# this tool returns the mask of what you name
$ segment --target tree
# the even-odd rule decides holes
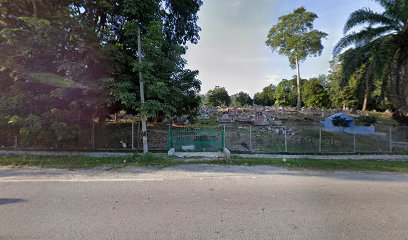
[[[321,40],[327,36],[326,33],[313,29],[313,22],[318,17],[315,13],[307,12],[303,6],[294,10],[294,12],[284,16],[279,17],[278,23],[271,28],[266,41],[266,45],[270,47],[272,51],[276,51],[280,54],[288,57],[292,69],[297,68],[297,102],[296,107],[300,110],[301,104],[301,87],[299,63],[305,60],[309,56],[317,56],[321,54],[323,48]]]
[[[238,93],[233,95],[232,98],[232,102],[233,102],[235,106],[241,107],[251,105],[253,104],[253,101],[249,94],[246,93],[241,91],[241,92]]]
[[[136,1],[127,0],[101,6],[100,10],[106,14],[104,23],[101,27],[104,31],[102,37],[108,44],[114,65],[113,78],[104,84],[109,91],[111,108],[122,109],[136,114],[142,111],[139,99],[139,79],[137,72],[142,70],[146,88],[145,94],[146,100],[143,111],[149,117],[158,118],[181,115],[195,115],[201,102],[198,94],[202,83],[197,79],[198,71],[186,69],[186,60],[182,58],[187,49],[186,45],[188,42],[195,43],[200,39],[198,33],[200,29],[197,25],[197,14],[202,4],[201,0],[183,0],[179,1],[165,0],[140,0]],[[142,40],[142,53],[137,52],[137,32],[140,25]],[[137,60],[137,55],[143,55],[143,63],[139,64]]]
[[[74,14],[69,7],[70,1],[56,1],[46,0],[40,1],[0,0],[0,66],[0,132],[10,135],[21,135],[20,144],[25,145],[34,144],[49,147],[60,147],[71,142],[79,142],[81,130],[93,123],[91,118],[106,115],[105,94],[100,84],[101,79],[109,76],[109,62],[94,30],[91,23]]]
[[[303,84],[303,100],[306,106],[309,107],[315,107],[320,108],[327,107],[329,103],[329,99],[328,94],[324,86],[323,87],[322,79],[316,78],[311,78]]]
[[[208,91],[207,94],[207,106],[215,107],[218,106],[229,106],[231,103],[231,98],[228,93],[224,87],[217,87],[213,89]]]
[[[99,1],[89,0],[80,1],[74,0],[0,0],[0,95],[0,132],[13,131],[11,134],[24,136],[25,140],[49,146],[61,145],[64,140],[79,138],[80,128],[89,128],[93,117],[106,118],[108,111],[115,112],[122,110],[135,114],[146,112],[149,117],[160,118],[166,116],[193,114],[198,110],[200,99],[198,95],[201,83],[197,78],[198,71],[186,69],[186,60],[181,57],[186,53],[188,42],[194,43],[198,41],[200,29],[197,25],[197,14],[202,4],[201,0],[136,0]],[[146,84],[146,104],[141,109],[138,70],[142,70]],[[142,33],[142,53],[137,50],[137,31],[140,26]],[[139,64],[136,58],[143,54],[143,63]]]
[[[264,88],[263,88],[262,92],[259,92],[254,95],[254,103],[258,105],[267,106],[271,106],[275,104],[275,96],[276,86],[275,86],[272,84],[268,86]]]
[[[280,81],[276,88],[275,94],[276,104],[280,106],[291,106],[293,107],[297,106],[297,94],[295,89],[297,89],[297,82],[296,77],[290,80],[282,79],[284,80]],[[300,82],[304,82],[303,78]]]
[[[339,55],[345,48],[352,46],[347,51],[340,55],[342,60],[344,74],[346,80],[357,71],[363,71],[363,76],[358,84],[363,86],[364,92],[362,108],[364,111],[368,108],[369,99],[373,92],[373,89],[379,89],[382,99],[389,97],[396,108],[408,111],[408,12],[408,2],[405,0],[375,0],[384,8],[384,12],[378,13],[366,8],[358,10],[352,13],[346,23],[344,29],[345,36],[338,42],[334,50],[334,55]],[[351,31],[356,27],[362,28],[358,32]]]

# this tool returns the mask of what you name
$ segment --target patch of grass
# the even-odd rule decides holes
[[[408,173],[408,161],[392,161],[370,160],[336,160],[314,159],[288,159],[284,160],[280,158],[244,158],[234,157],[228,160],[196,160],[184,161],[172,158],[155,156],[154,154],[134,154],[133,156],[123,157],[106,157],[102,158],[84,157],[59,157],[19,156],[6,156],[0,157],[0,166],[27,167],[58,168],[91,168],[106,165],[113,165],[109,170],[114,170],[122,167],[131,166],[146,166],[167,167],[177,165],[204,164],[227,165],[243,165],[247,166],[264,165],[280,167],[296,170],[304,170],[339,171],[337,170],[352,171],[378,171],[391,172]]]
[[[55,168],[90,168],[103,165],[114,164],[120,164],[128,158],[118,157],[94,158],[93,157],[67,156],[6,156],[2,156],[0,159],[0,166],[26,167],[32,167]]]
[[[140,154],[134,154],[133,156],[121,157],[101,157],[61,156],[0,156],[0,166],[25,167],[59,168],[91,168],[106,165],[116,165],[112,168],[131,165],[132,166],[144,166],[148,165],[155,166],[160,166],[164,167],[173,165],[176,163],[168,158],[154,156],[153,154],[148,154],[144,155]]]
[[[304,158],[296,159],[286,159],[286,162],[281,159],[255,158],[254,159],[236,158],[232,158],[228,164],[237,165],[246,165],[250,166],[257,165],[266,165],[289,168],[290,169],[299,170],[304,169],[313,170],[334,171],[338,170],[359,171],[378,171],[395,172],[408,173],[408,161],[395,161],[373,160],[337,160],[315,159],[308,159]]]

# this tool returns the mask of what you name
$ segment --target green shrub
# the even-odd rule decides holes
[[[361,125],[366,126],[370,126],[376,123],[377,123],[377,118],[374,116],[362,116],[358,118],[358,123]]]
[[[392,118],[397,121],[400,125],[404,125],[407,126],[408,124],[408,113],[404,112],[406,113],[399,111],[397,111],[393,113]]]
[[[339,127],[349,127],[349,124],[347,120],[346,119],[339,116],[337,116],[333,118],[332,121],[333,125]]]

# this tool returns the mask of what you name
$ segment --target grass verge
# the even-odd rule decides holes
[[[198,160],[191,160],[187,162],[180,160],[164,157],[159,157],[152,154],[142,155],[137,154],[127,157],[107,157],[103,158],[83,157],[74,156],[72,157],[50,157],[28,156],[4,156],[0,157],[0,166],[27,167],[58,168],[92,168],[107,165],[112,165],[114,169],[129,166],[150,166],[165,167],[177,165],[202,164],[233,165],[242,165],[246,166],[263,165],[281,167],[296,170],[301,170],[305,169],[310,170],[333,171],[339,170],[350,171],[376,171],[391,172],[408,173],[408,161],[392,161],[370,160],[335,160],[313,159],[286,159],[285,161],[282,159],[258,158],[248,159],[235,157],[229,160],[210,160],[206,161]]]
[[[112,165],[116,167],[122,167],[130,165],[133,166],[147,166],[145,165],[165,167],[177,164],[168,158],[158,157],[151,154],[144,155],[134,154],[133,156],[121,157],[93,157],[71,156],[0,156],[0,166],[25,167],[59,168],[92,168],[107,165]]]

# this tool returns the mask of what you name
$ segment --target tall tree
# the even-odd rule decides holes
[[[218,106],[229,106],[231,103],[231,98],[228,93],[224,87],[216,87],[213,89],[208,91],[207,94],[207,106],[215,107]]]
[[[277,86],[275,91],[275,95],[274,95],[276,100],[275,104],[279,105],[280,106],[289,106],[296,107],[297,105],[297,91],[296,93],[297,85],[297,80],[295,75],[294,78],[290,80],[284,79],[282,79]],[[301,83],[302,83],[306,80],[302,79],[300,79]]]
[[[197,79],[198,71],[186,69],[186,60],[181,57],[186,51],[188,42],[194,43],[198,42],[200,29],[197,24],[197,14],[202,4],[201,0],[118,0],[114,1],[106,0],[95,1],[91,0],[0,0],[0,79],[0,127],[11,129],[17,134],[23,134],[36,143],[39,138],[51,142],[78,137],[80,124],[90,124],[93,116],[105,117],[107,104],[111,112],[122,110],[137,114],[143,110],[151,117],[160,117],[172,115],[194,114],[198,109],[200,101],[198,94],[201,82]],[[141,109],[140,99],[138,70],[142,70],[147,84],[145,109]],[[137,31],[140,26],[142,31],[143,53],[137,50]],[[143,64],[137,63],[137,57],[143,55]]]
[[[304,99],[303,97],[304,102],[307,107],[315,107],[320,108],[327,107],[329,103],[329,99],[328,94],[324,86],[324,84],[320,78],[311,78],[303,84],[303,93]]]
[[[43,146],[57,147],[66,144],[68,140],[74,140],[79,137],[81,128],[88,127],[92,122],[92,117],[102,116],[106,113],[105,103],[105,96],[100,84],[100,79],[109,76],[108,58],[104,55],[104,50],[100,44],[96,33],[88,21],[73,13],[69,6],[70,1],[58,1],[44,0],[40,1],[6,0],[0,0],[0,65],[0,124],[1,132],[21,136],[20,144],[39,144]]]
[[[272,84],[264,88],[263,89],[262,91],[255,94],[254,97],[254,103],[258,105],[267,106],[271,106],[275,104],[275,96],[276,86]]]
[[[242,91],[238,93],[231,96],[233,102],[235,106],[241,107],[248,106],[253,104],[253,100],[248,93]]]
[[[344,29],[345,36],[339,41],[334,50],[334,56],[339,54],[348,47],[352,47],[341,55],[343,67],[346,80],[355,72],[364,70],[363,77],[359,84],[364,86],[364,93],[362,109],[366,110],[375,82],[381,82],[380,86],[382,98],[390,97],[395,107],[408,112],[408,7],[408,2],[405,0],[376,0],[383,8],[385,12],[379,13],[367,8],[361,9],[352,13],[346,23]],[[363,27],[358,32],[352,31],[356,27]]]
[[[321,54],[323,47],[321,42],[327,35],[326,33],[313,29],[313,22],[318,16],[314,13],[306,11],[304,6],[294,10],[294,12],[284,16],[279,17],[278,23],[271,28],[266,41],[266,45],[270,47],[272,51],[276,51],[280,54],[288,57],[292,69],[297,68],[297,102],[296,107],[300,109],[302,100],[301,97],[301,83],[299,63],[303,61],[310,56],[317,56]]]
[[[114,61],[113,79],[104,83],[110,94],[110,101],[112,108],[123,109],[132,113],[138,113],[142,111],[139,99],[139,77],[136,73],[141,69],[146,85],[146,100],[143,111],[149,117],[162,117],[188,114],[193,115],[198,109],[200,102],[198,95],[201,83],[197,78],[198,71],[186,69],[186,60],[181,57],[187,50],[186,44],[189,42],[194,43],[198,42],[200,29],[197,25],[197,14],[202,4],[201,0],[184,0],[180,1],[166,0],[122,0],[114,4],[98,5],[106,15],[101,33],[102,37],[106,42]],[[137,31],[140,26],[142,33],[142,53],[137,52]],[[143,63],[139,64],[136,60],[138,55],[143,55]]]

